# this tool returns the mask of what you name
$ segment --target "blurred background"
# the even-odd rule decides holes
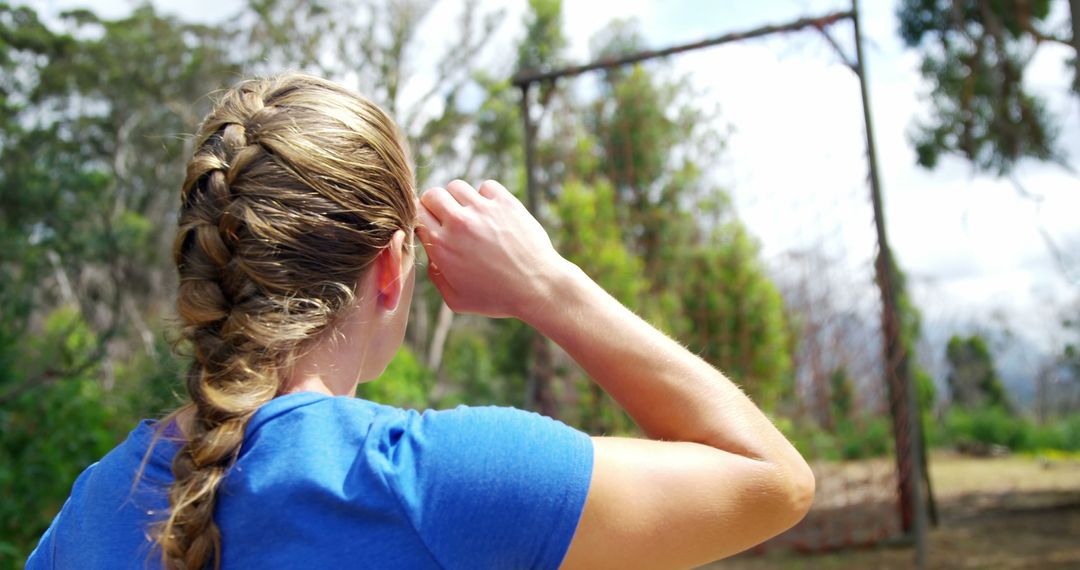
[[[193,0],[186,3],[48,0],[0,5],[0,551],[0,568],[20,567],[84,468],[121,441],[139,418],[162,415],[178,403],[185,360],[175,355],[171,327],[176,279],[170,256],[180,184],[198,123],[217,91],[245,77],[296,68],[334,79],[375,99],[395,117],[411,142],[419,189],[451,180],[498,178],[532,206],[562,252],[616,296],[737,380],[812,460],[819,492],[808,520],[792,531],[717,568],[905,568],[914,566],[911,501],[900,488],[915,476],[927,487],[930,568],[1060,568],[1080,566],[1080,196],[1079,0],[911,0],[862,2],[859,19],[893,268],[899,343],[906,357],[923,434],[892,419],[899,396],[890,388],[874,214],[850,4],[844,0],[707,1],[409,0]],[[453,315],[420,273],[406,344],[381,380],[361,387],[360,397],[412,408],[494,403],[538,410],[594,434],[634,434],[632,421],[557,349],[514,320],[493,321]],[[534,75],[746,31],[752,38],[556,79]],[[911,465],[910,449],[926,454],[926,474]],[[796,24],[765,35],[762,26]]]

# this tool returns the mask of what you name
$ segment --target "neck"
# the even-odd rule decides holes
[[[282,388],[282,394],[301,392],[314,392],[334,396],[353,396],[361,379],[361,371],[363,367],[364,354],[347,354],[340,350],[328,352],[319,347],[297,361]]]
[[[282,394],[288,394],[302,392],[313,392],[333,396],[351,396],[355,395],[359,380],[355,378],[351,380],[325,376],[317,372],[310,372],[302,374],[295,374],[289,382],[283,387]]]
[[[341,324],[329,330],[295,361],[282,386],[282,394],[301,392],[313,392],[337,396],[354,396],[359,383],[371,375],[366,371],[371,341],[371,323],[374,319],[360,310],[354,310]]]

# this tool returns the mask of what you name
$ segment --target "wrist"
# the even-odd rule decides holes
[[[584,272],[575,264],[559,256],[557,260],[535,278],[532,294],[526,299],[515,316],[522,321],[543,333],[547,334],[553,320],[558,320],[576,296],[576,292],[581,286],[582,280],[589,280]]]

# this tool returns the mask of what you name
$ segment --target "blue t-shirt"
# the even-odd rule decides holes
[[[215,516],[223,537],[222,563],[225,568],[558,568],[579,522],[591,478],[593,450],[588,436],[548,417],[509,408],[468,408],[416,413],[353,398],[301,393],[276,398],[258,410],[248,425],[239,457],[220,486]],[[158,440],[137,483],[135,478],[154,435],[154,424],[145,420],[116,448],[77,478],[71,495],[29,559],[26,568],[159,568],[159,554],[148,537],[148,529],[168,508],[165,492],[172,480],[171,461],[179,443],[164,437]]]

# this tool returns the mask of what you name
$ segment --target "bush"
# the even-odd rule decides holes
[[[886,455],[892,448],[892,433],[889,419],[885,417],[875,417],[859,421],[843,420],[837,426],[836,434],[841,457],[846,460],[854,460]]]
[[[10,368],[0,368],[0,383],[15,387],[33,384],[0,407],[0,498],[0,569],[19,567],[62,505],[79,473],[111,449],[131,427],[123,418],[117,418],[106,403],[105,393],[96,378],[97,367],[89,367],[63,376],[60,372],[86,359],[95,341],[89,329],[74,310],[61,309],[47,316],[41,334],[26,346],[0,346],[0,362],[12,364]]]
[[[973,410],[967,410],[954,408],[947,413],[944,424],[945,434],[941,439],[942,443],[954,445],[972,444],[999,445],[1014,451],[1042,451],[1047,450],[1080,451],[1080,414],[1074,414],[1068,417],[1055,419],[1040,425],[1028,418],[1014,415],[999,407],[986,407]]]
[[[830,461],[855,460],[884,456],[893,450],[891,424],[888,417],[874,417],[840,421],[834,430],[829,431],[813,424],[797,425],[790,418],[779,418],[774,421],[777,427],[788,437],[799,452],[809,459]]]
[[[1028,435],[1019,421],[1000,408],[985,408],[970,410],[954,408],[947,414],[945,423],[948,435],[948,442],[955,445],[970,444],[999,445],[1015,450],[1023,446]]]
[[[379,378],[359,385],[356,396],[384,404],[408,408],[426,408],[430,382],[427,369],[419,362],[411,351],[403,345]]]

